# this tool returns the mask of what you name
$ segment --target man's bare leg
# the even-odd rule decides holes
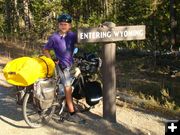
[[[68,108],[70,115],[67,120],[73,122],[81,124],[85,123],[85,120],[78,116],[77,113],[75,116],[74,104],[73,106],[72,95],[72,87],[70,86],[66,86],[65,88],[66,100]]]
[[[70,86],[66,86],[65,89],[66,100],[69,112],[72,113],[74,112],[74,107],[72,99],[72,87]]]

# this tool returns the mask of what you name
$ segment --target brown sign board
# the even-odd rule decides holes
[[[127,40],[141,40],[145,39],[145,25],[135,25],[133,26],[121,26],[109,28],[108,27],[102,28],[79,28],[78,31],[78,43],[86,43],[103,42],[110,42]]]

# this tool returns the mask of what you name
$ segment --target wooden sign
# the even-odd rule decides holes
[[[80,43],[84,43],[91,42],[89,43],[98,42],[112,42],[116,41],[131,40],[141,40],[145,39],[145,25],[137,25],[135,26],[120,26],[111,28],[107,27],[105,28],[82,28],[78,29],[78,42]]]

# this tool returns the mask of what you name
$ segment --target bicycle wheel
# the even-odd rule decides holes
[[[37,128],[42,126],[48,122],[51,118],[53,114],[55,111],[56,106],[52,106],[49,108],[45,110],[42,110],[38,109],[38,107],[34,104],[32,100],[31,93],[26,93],[25,98],[24,96],[23,107],[23,114],[25,122],[31,127],[33,128]]]

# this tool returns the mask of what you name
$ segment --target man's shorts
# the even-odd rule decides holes
[[[70,73],[70,69],[72,68],[69,67],[64,69],[63,69],[62,73],[63,71],[63,75],[61,75],[61,79],[64,86],[71,86],[72,84],[71,83],[72,77]]]

